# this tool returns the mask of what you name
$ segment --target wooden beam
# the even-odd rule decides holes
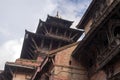
[[[32,53],[28,48],[27,53],[28,51],[28,56],[26,57],[33,58],[35,57],[30,53]]]
[[[39,48],[37,45],[37,44],[33,38],[32,37],[32,42],[33,42],[36,48],[37,51]]]
[[[9,66],[9,71],[13,76],[13,72]]]
[[[36,49],[36,48],[32,43],[30,44],[32,48]]]
[[[29,48],[28,49],[29,51],[34,54],[34,51]]]

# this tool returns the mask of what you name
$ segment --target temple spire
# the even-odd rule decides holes
[[[58,10],[56,16],[58,18],[60,18]]]

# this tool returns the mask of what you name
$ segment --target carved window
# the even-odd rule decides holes
[[[117,26],[114,30],[114,35],[115,37],[119,37],[120,39],[120,26]]]
[[[69,64],[70,66],[72,62],[72,61],[70,59]]]

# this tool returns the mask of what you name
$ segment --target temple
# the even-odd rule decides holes
[[[1,73],[5,73],[5,72],[7,68],[11,71],[7,71],[10,73],[8,74],[4,74],[7,75],[11,74],[11,77],[4,80],[18,80],[22,79],[23,80],[27,80],[31,79],[31,78],[35,72],[38,66],[41,65],[42,61],[49,55],[50,51],[54,50],[63,46],[76,42],[82,34],[84,32],[82,31],[70,28],[71,24],[72,26],[73,21],[69,21],[64,19],[62,19],[57,16],[56,17],[50,16],[48,14],[46,21],[44,21],[40,20],[38,26],[38,27],[35,33],[25,30],[25,33],[23,45],[21,52],[21,55],[19,59],[18,59],[14,62],[6,62],[5,66],[5,70]]]
[[[84,29],[85,31],[85,37],[79,43],[75,43],[59,48],[55,50],[51,51],[51,54],[45,58],[43,62],[36,71],[33,77],[32,76],[32,80],[120,80],[120,13],[120,0],[93,0],[88,8],[80,21],[76,27],[80,29]]]
[[[81,29],[79,30],[78,30],[70,28],[71,24],[72,26],[73,21],[70,21],[60,18],[58,14],[55,17],[48,15],[46,21],[39,20],[39,23],[37,29],[35,33],[25,30],[25,33],[23,45],[20,58],[18,59],[14,62],[6,62],[4,71],[0,71],[0,79],[3,80],[120,80],[120,0],[92,0],[92,1],[88,8],[81,19],[76,28]],[[77,41],[83,33],[84,30],[85,36],[81,41]],[[82,31],[80,30],[83,29]]]
[[[71,24],[72,26],[72,21],[65,20],[60,18],[54,17],[48,15],[48,16],[45,22],[41,20],[39,22],[38,27],[36,31],[36,33],[33,33],[26,30],[25,33],[24,41],[23,46],[21,53],[21,57],[19,58],[28,59],[32,59],[36,60],[36,59],[41,57],[41,59],[42,59],[47,55],[49,54],[49,51],[53,50],[58,48],[72,43],[77,41],[81,35],[82,35],[83,31],[81,31],[74,29],[70,28]],[[39,55],[40,57],[38,57]]]

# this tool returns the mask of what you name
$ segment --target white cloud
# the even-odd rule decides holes
[[[21,51],[22,45],[21,45],[23,41],[23,39],[15,39],[17,40],[12,40],[8,41],[2,45],[0,47],[0,65],[3,65],[1,66],[0,67],[0,69],[3,69],[4,67],[5,62],[8,61],[15,61],[17,57],[18,59],[20,57],[20,53]]]
[[[74,0],[73,1],[71,0],[55,0],[56,6],[57,4],[56,11],[58,10],[59,11],[61,16],[63,17],[61,18],[64,18],[74,21],[73,26],[72,24],[72,28],[75,28],[76,24],[77,25],[81,18],[83,14],[87,8],[91,1],[92,0],[76,0],[78,1]],[[77,2],[74,2],[75,1]]]

